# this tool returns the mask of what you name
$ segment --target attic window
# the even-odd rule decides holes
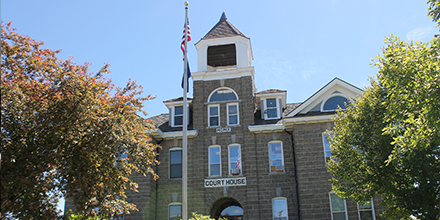
[[[334,111],[338,109],[338,105],[341,109],[346,109],[347,105],[348,107],[349,101],[345,97],[337,95],[338,96],[333,96],[328,99],[324,103],[322,107],[322,111]]]
[[[209,96],[208,102],[212,102],[227,101],[234,101],[238,100],[236,93],[231,89],[227,88],[220,88],[216,90]]]
[[[236,48],[235,44],[227,44],[229,45],[210,46],[208,47],[208,51],[207,60],[208,66],[216,67],[223,66],[227,66],[236,65]]]

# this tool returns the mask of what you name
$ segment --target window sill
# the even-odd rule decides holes
[[[268,175],[277,175],[286,174],[286,172],[284,171],[282,172],[269,172]]]

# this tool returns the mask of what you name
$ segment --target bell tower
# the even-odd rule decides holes
[[[200,41],[195,44],[198,55],[198,72],[211,72],[220,70],[252,67],[251,61],[253,60],[251,47],[249,38],[242,33],[234,26],[229,22],[224,11],[219,21]]]

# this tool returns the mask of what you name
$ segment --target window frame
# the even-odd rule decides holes
[[[274,220],[284,218],[289,219],[288,212],[287,198],[283,197],[274,197],[276,198],[272,198],[272,219]],[[274,201],[276,200],[280,200],[285,202],[286,214],[286,216],[285,217],[283,216],[277,217],[275,216],[274,205]]]
[[[348,98],[345,94],[339,93],[335,93],[329,96],[323,101],[322,101],[320,109],[321,112],[332,112],[338,110],[338,108],[335,109],[325,110],[324,107],[328,100],[329,100],[334,97],[339,96],[344,98],[347,99],[347,105],[350,104],[349,101],[349,96]],[[347,106],[343,106],[346,108],[342,108],[342,106],[340,106],[342,110],[346,109]]]
[[[371,209],[363,209],[361,212],[360,205],[361,204],[357,203],[358,216],[359,220],[362,220],[361,217],[360,213],[363,212],[365,212],[370,211],[372,214],[373,220],[376,220],[375,212],[374,207],[373,198],[370,199]]]
[[[207,102],[210,103],[232,102],[236,102],[239,101],[239,97],[237,93],[231,88],[227,87],[220,87],[215,89],[210,93],[210,95],[208,97]],[[232,91],[234,94],[236,98],[236,99],[223,100],[217,101],[211,101],[212,96],[218,91],[223,89],[226,89]]]
[[[181,151],[181,159],[180,163],[181,169],[184,169],[183,168],[183,163],[182,165],[183,159],[182,156],[183,158],[182,152],[183,154],[183,149],[181,148],[173,148],[169,150],[169,161],[168,178],[171,179],[180,179],[182,178],[182,174],[183,170],[182,170],[181,171],[181,176],[179,177],[171,177],[171,173],[172,165],[178,165],[176,164],[172,164],[171,157],[171,152],[174,151]]]
[[[332,156],[331,150],[330,145],[331,147],[330,138],[329,140],[326,136],[326,132],[323,132],[322,135],[322,140],[324,155],[324,161],[326,166],[328,165],[328,161],[330,161]],[[326,148],[326,141],[327,139],[329,144],[328,147],[328,151]],[[332,136],[335,134],[332,132],[330,132],[329,135]],[[330,156],[331,157],[327,157],[327,152],[329,152]]]
[[[208,147],[208,176],[211,177],[221,177],[222,175],[222,171],[221,154],[221,146],[219,145],[213,145]],[[215,149],[213,148],[218,148],[219,150],[219,162],[217,163],[211,163],[211,149]],[[214,164],[219,164],[219,175],[212,175],[211,172],[211,165],[216,165]]]
[[[336,192],[330,192],[329,195],[330,204],[330,208],[331,220],[334,220],[333,214],[336,213],[344,213],[345,219],[346,220],[348,220],[348,216],[346,200],[341,198],[334,193]],[[344,211],[333,211],[332,200],[332,195],[334,195],[338,197],[342,200],[343,200],[344,207]]]
[[[227,115],[227,125],[230,126],[240,125],[239,108],[239,103],[227,103],[226,107]],[[235,105],[237,109],[237,110],[236,114],[232,115],[229,112],[229,106],[233,106]],[[230,121],[230,116],[237,116],[237,123],[235,124],[231,124]]]
[[[168,204],[168,220],[172,219],[171,218],[170,213],[171,215],[170,211],[170,207],[173,206],[180,206],[180,213],[182,216],[182,203],[177,202],[173,202],[173,203]],[[180,217],[182,217],[181,215]]]
[[[266,120],[281,119],[282,117],[282,98],[280,97],[264,97],[266,98],[261,98],[260,109],[262,113],[262,119]],[[269,117],[269,115],[267,111],[268,109],[267,100],[269,100],[270,99],[275,99],[275,101],[276,107],[272,107],[269,109],[276,109],[276,117]]]
[[[220,118],[221,120],[220,115],[220,105],[218,104],[210,104],[212,105],[208,105],[208,127],[220,127],[221,125]],[[217,117],[218,119],[218,125],[211,125],[211,117]],[[211,116],[211,107],[216,107],[218,111],[218,114],[213,116]]]
[[[169,107],[169,125],[172,127],[183,127],[183,105],[176,105]],[[178,107],[182,107],[182,114],[180,114],[177,116],[182,117],[182,124],[180,125],[176,125],[175,122],[176,121],[175,119],[177,115],[174,113],[176,112],[175,108]],[[190,118],[190,108],[188,103],[187,108],[187,117],[188,115],[187,125],[189,124]]]
[[[283,142],[281,141],[275,140],[277,141],[272,141],[268,142],[268,146],[269,160],[269,173],[284,173],[285,171],[284,157],[284,153]],[[271,149],[271,145],[274,144],[278,144],[278,142],[281,146],[281,163],[283,167],[283,170],[279,170],[279,171],[276,170],[276,166],[272,166],[272,161],[278,160],[280,159],[272,159],[271,154],[272,156]],[[272,172],[272,167],[275,167],[275,170],[273,171]]]
[[[228,172],[229,176],[241,176],[242,174],[242,169],[243,165],[242,158],[241,145],[239,144],[232,144],[228,146]],[[240,163],[239,174],[232,174],[232,169],[236,169],[237,168],[232,168],[231,165],[232,163],[236,163],[238,161],[233,162],[232,160],[231,162],[231,147],[238,147],[239,156],[238,156],[237,160],[240,159]]]

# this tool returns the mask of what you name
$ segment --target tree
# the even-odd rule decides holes
[[[435,37],[430,43],[404,42],[394,36],[386,38],[386,47],[382,50],[383,54],[375,59],[375,66],[379,68],[376,80],[371,79],[371,85],[365,89],[363,95],[352,102],[346,111],[339,111],[335,120],[334,134],[331,143],[333,159],[329,165],[329,170],[333,174],[332,185],[337,194],[344,198],[351,197],[357,202],[368,201],[375,195],[383,195],[382,204],[389,208],[384,212],[385,217],[393,219],[413,215],[423,219],[438,219],[440,215],[440,37]]]
[[[1,209],[11,217],[23,219],[55,219],[59,213],[55,206],[60,196],[73,201],[79,214],[87,214],[97,208],[106,216],[137,210],[134,204],[126,202],[125,189],[136,190],[137,184],[130,179],[130,173],[136,172],[144,176],[150,174],[157,178],[151,166],[159,162],[155,160],[157,145],[152,144],[148,134],[154,127],[152,122],[139,116],[148,114],[142,109],[144,101],[152,99],[152,95],[142,96],[142,87],[131,81],[123,88],[115,87],[110,80],[103,77],[109,72],[107,63],[98,73],[88,73],[89,64],[79,65],[72,62],[72,58],[63,61],[56,57],[59,52],[41,48],[43,43],[18,34],[10,27],[12,23],[2,24],[1,41],[1,177]]]

